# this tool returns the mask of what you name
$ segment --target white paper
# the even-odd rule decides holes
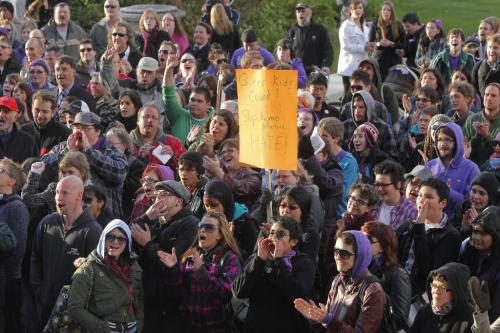
[[[171,156],[170,154],[162,154],[161,152],[163,148],[163,146],[162,145],[158,145],[153,151],[152,154],[156,157],[164,164],[165,164],[170,160]]]
[[[310,138],[312,146],[313,146],[315,154],[317,154],[325,147],[325,143],[323,139],[321,138],[317,132],[317,127],[315,127]]]

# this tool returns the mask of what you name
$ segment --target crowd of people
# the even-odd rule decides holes
[[[477,33],[469,37],[458,27],[449,27],[439,17],[422,23],[416,13],[406,13],[399,21],[393,2],[383,1],[376,19],[369,23],[364,16],[367,0],[336,0],[343,12],[338,37],[313,19],[314,8],[306,1],[295,5],[296,22],[271,51],[260,44],[257,29],[239,30],[244,18],[229,0],[207,0],[192,37],[186,34],[182,20],[169,12],[160,18],[152,8],[143,11],[136,29],[121,18],[119,0],[104,0],[104,17],[87,32],[74,18],[81,9],[64,2],[35,0],[24,10],[8,1],[0,1],[0,333],[85,331],[90,332],[196,332],[213,333],[254,332],[426,332],[459,333],[500,332],[500,19],[492,16],[480,20]],[[294,70],[297,74],[297,130],[299,134],[296,170],[272,170],[268,181],[262,170],[240,162],[238,91],[235,69]],[[340,39],[338,71],[345,91],[339,100],[327,99],[329,77],[334,57],[332,38]],[[313,148],[312,139],[321,140],[321,149]]]

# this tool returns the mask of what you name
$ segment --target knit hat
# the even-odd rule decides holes
[[[488,194],[488,205],[493,205],[497,203],[498,190],[500,186],[498,181],[496,177],[493,173],[487,172],[482,172],[476,176],[473,180],[471,186],[477,185],[482,187]]]
[[[351,230],[344,232],[350,233],[355,238],[356,242],[356,248],[355,259],[354,264],[352,268],[352,273],[351,275],[352,279],[356,280],[360,279],[365,272],[369,265],[372,259],[372,254],[371,245],[369,240],[365,234],[360,231]]]
[[[366,122],[357,127],[356,131],[355,132],[359,130],[363,132],[365,136],[367,143],[370,148],[375,146],[376,143],[378,139],[379,133],[377,128],[371,123]]]
[[[233,194],[230,188],[222,181],[216,180],[212,180],[207,183],[205,187],[204,197],[218,200],[224,208],[224,213],[229,222],[233,219],[234,213],[234,209],[235,203]]]
[[[34,66],[39,66],[43,67],[46,73],[48,74],[50,71],[49,67],[45,61],[41,59],[38,59],[30,63],[29,68],[30,69]]]
[[[142,177],[146,177],[150,172],[154,171],[157,175],[159,177],[159,181],[172,180],[174,180],[174,173],[170,167],[162,165],[152,164],[151,163],[144,171],[142,175]]]
[[[14,17],[14,8],[13,4],[7,1],[0,1],[0,7],[6,8]]]
[[[315,126],[317,125],[319,121],[317,116],[314,111],[310,108],[299,108],[298,113],[298,114],[303,113],[310,113],[313,117],[313,126]]]
[[[203,166],[203,156],[201,153],[194,151],[188,151],[183,154],[179,157],[178,164],[184,163],[183,162],[185,161],[192,165],[197,171],[198,175],[202,175],[205,173],[205,169]]]

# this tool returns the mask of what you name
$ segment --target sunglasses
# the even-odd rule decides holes
[[[80,51],[82,53],[85,51],[89,52],[93,51],[93,48],[81,48]]]
[[[187,59],[183,59],[182,58],[181,63],[191,62],[189,63],[194,63],[195,61],[195,59],[185,58]]]
[[[377,182],[372,185],[376,188],[380,187],[384,188],[394,184],[395,183],[390,182],[392,183],[383,183]]]
[[[351,85],[351,89],[352,91],[356,91],[363,90],[363,86],[359,85]]]
[[[416,102],[420,102],[421,101],[425,103],[430,102],[431,102],[431,99],[423,97],[417,97],[415,98]]]
[[[216,63],[219,64],[225,63],[225,64],[229,63],[229,60],[227,59],[217,59]]]
[[[495,147],[498,145],[500,145],[500,141],[495,140],[493,141],[492,142],[492,146]]]
[[[201,230],[205,230],[206,232],[211,233],[217,230],[218,227],[216,225],[208,223],[200,223],[198,224],[198,228],[201,232]]]
[[[337,248],[334,248],[334,254],[335,256],[339,256],[341,259],[346,260],[350,258],[350,257],[354,255],[354,254],[346,250],[341,249]]]
[[[126,35],[126,34],[115,32],[111,34],[113,35],[111,36],[115,37],[119,36],[120,37],[125,37]]]
[[[279,240],[285,237],[286,236],[288,236],[285,231],[281,230],[271,230],[269,233],[269,238],[274,237]]]
[[[105,236],[106,241],[112,242],[116,241],[121,244],[123,244],[127,242],[127,238],[119,236],[116,236],[114,235],[109,234]]]

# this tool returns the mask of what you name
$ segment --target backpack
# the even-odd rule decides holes
[[[373,283],[379,283],[382,287],[386,300],[383,317],[382,318],[380,327],[379,332],[388,333],[395,333],[399,331],[394,314],[391,300],[389,296],[385,291],[383,287],[382,282],[374,275],[370,275],[365,277],[361,283],[358,295],[362,305],[364,298],[366,289]]]

